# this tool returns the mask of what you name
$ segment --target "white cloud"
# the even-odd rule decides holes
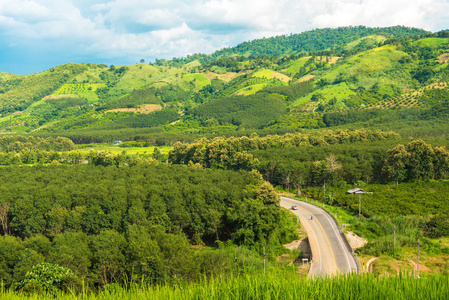
[[[311,24],[317,27],[333,27],[355,25],[377,26],[381,27],[385,26],[402,25],[423,28],[429,30],[435,30],[436,23],[439,19],[448,17],[448,5],[447,1],[435,0],[367,0],[360,1],[356,0],[342,0],[336,1],[316,0],[313,5],[309,7],[309,11]]]
[[[209,53],[222,47],[235,45],[240,42],[257,38],[300,32],[316,28],[355,25],[380,26],[403,25],[435,30],[449,27],[449,0],[252,0],[94,0],[0,0],[0,43],[9,47],[32,47],[44,42],[51,48],[63,50],[74,57],[95,58],[116,58],[119,62],[128,63],[137,59],[166,58],[182,56],[188,53]]]

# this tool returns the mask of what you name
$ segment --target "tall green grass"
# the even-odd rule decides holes
[[[449,299],[449,277],[437,275],[424,278],[416,278],[403,275],[388,277],[378,277],[368,274],[360,276],[354,274],[324,279],[316,279],[298,278],[293,270],[284,274],[269,275],[265,276],[261,274],[253,276],[249,275],[219,279],[213,279],[199,283],[193,283],[184,285],[168,286],[170,285],[149,287],[131,285],[126,289],[113,285],[96,294],[86,292],[76,295],[68,293],[53,295],[25,295],[7,290],[0,289],[0,299],[6,300],[25,299],[45,299],[53,297],[60,299],[90,299],[94,300],[107,299],[216,299],[224,300],[245,299],[396,299]]]

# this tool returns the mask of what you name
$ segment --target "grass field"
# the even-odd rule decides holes
[[[375,45],[386,40],[387,40],[387,38],[383,36],[377,35],[373,35],[369,36],[363,37],[355,41],[349,43],[345,45],[344,49],[348,50],[353,49],[358,46],[361,45]]]
[[[425,39],[421,39],[418,41],[414,42],[414,44],[418,44],[422,46],[441,46],[447,44],[449,44],[449,39],[447,38],[423,38]]]
[[[72,83],[70,84],[65,84],[60,88],[56,91],[55,91],[53,95],[76,95],[87,99],[91,103],[95,103],[98,101],[98,97],[95,91],[99,88],[105,87],[107,85],[104,83]]]
[[[291,78],[287,76],[269,69],[262,69],[257,71],[252,74],[252,77],[264,78],[271,79],[275,78],[287,83],[291,80]]]
[[[117,154],[121,153],[125,151],[127,155],[145,155],[152,154],[156,147],[151,146],[149,147],[121,147],[120,145],[104,144],[91,144],[87,145],[78,145],[76,149],[86,154],[92,149],[95,151],[100,151],[109,152],[113,154]],[[158,147],[163,154],[167,154],[173,148],[168,146],[164,146],[162,147]]]
[[[401,66],[398,61],[407,54],[401,51],[395,50],[394,46],[387,45],[360,53],[346,60],[336,64],[330,70],[325,72],[322,76],[317,77],[317,80],[321,79],[325,79],[332,82],[339,76],[343,76],[345,78],[352,78],[357,80],[357,86],[352,87],[362,86],[367,89],[370,88],[381,79],[381,83],[388,84],[394,84],[403,88],[407,88],[411,80],[410,74],[401,69]]]
[[[325,279],[318,279],[298,278],[295,268],[290,268],[290,270],[271,274],[256,274],[206,280],[197,283],[155,286],[138,286],[131,283],[129,288],[125,289],[115,284],[111,284],[98,293],[83,291],[78,295],[69,293],[43,294],[32,294],[28,297],[21,293],[8,290],[0,289],[0,298],[4,300],[27,299],[104,299],[212,299],[228,300],[243,299],[247,300],[258,299],[402,299],[447,299],[449,295],[449,277],[436,275],[423,278],[417,278],[404,275],[381,277],[377,277],[370,275],[359,276],[355,275],[341,276]]]
[[[252,95],[263,89],[269,84],[265,83],[262,83],[264,84],[255,84],[244,88],[237,91],[236,94],[243,95],[245,96]]]
[[[195,85],[195,90],[199,90],[205,86],[210,84],[211,82],[211,80],[201,73],[195,73],[191,74],[187,74],[183,75],[183,80],[186,82],[193,82]]]
[[[350,96],[356,94],[347,86],[345,82],[334,85],[328,85],[321,89],[309,94],[304,97],[297,99],[292,105],[298,105],[305,104],[310,102],[313,95],[319,93],[324,97],[320,101],[328,101],[335,98],[340,105],[345,105],[340,101],[342,101]]]
[[[305,56],[307,57],[303,57],[292,62],[290,66],[286,69],[284,71],[288,74],[295,74],[299,72],[302,67],[304,67],[305,63],[310,59],[310,56]]]

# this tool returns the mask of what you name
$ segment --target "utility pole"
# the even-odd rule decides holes
[[[419,279],[419,272],[420,266],[419,268],[420,254],[420,241],[418,238],[418,250],[417,265],[417,276]]]
[[[361,216],[361,195],[359,192],[358,196],[359,200],[359,219]]]
[[[395,256],[396,241],[396,232],[397,228],[393,228],[394,234],[394,244],[393,253]]]
[[[394,234],[394,250],[396,246],[396,232],[397,228],[393,228]]]
[[[266,259],[265,247],[263,247],[263,253],[264,259],[263,257],[264,265],[264,276],[266,273],[266,261],[265,263]]]
[[[326,193],[326,185],[324,180],[324,186],[323,184],[324,191],[323,202],[324,204]]]

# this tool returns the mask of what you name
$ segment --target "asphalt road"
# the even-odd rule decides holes
[[[357,263],[348,245],[345,243],[344,238],[340,232],[335,221],[327,212],[320,208],[305,202],[299,201],[284,197],[281,197],[281,206],[290,210],[295,214],[299,216],[300,222],[305,229],[308,235],[313,258],[311,268],[309,272],[309,276],[314,277],[318,276],[323,277],[331,276],[340,273],[357,272]],[[291,210],[292,205],[296,205],[299,210]],[[313,215],[313,221],[311,218]]]

